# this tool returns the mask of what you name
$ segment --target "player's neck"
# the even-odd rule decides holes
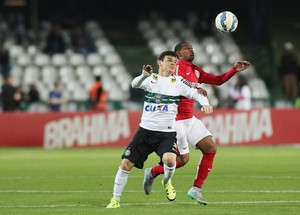
[[[172,71],[165,71],[159,70],[159,75],[163,77],[169,77],[172,73]]]

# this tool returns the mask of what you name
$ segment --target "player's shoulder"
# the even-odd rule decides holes
[[[153,73],[145,79],[147,80],[146,81],[151,83],[154,84],[152,83],[157,83],[158,81],[158,74],[157,73]]]
[[[184,60],[180,59],[179,59],[176,64],[178,65],[176,66],[185,67],[189,64],[187,64],[188,62]]]
[[[173,74],[170,76],[171,82],[172,83],[176,83],[180,82],[180,77],[183,78],[180,76],[178,76]]]
[[[189,87],[193,87],[191,83],[191,82],[188,81],[188,80],[181,76],[176,76],[177,79],[177,83],[187,85]]]
[[[152,73],[150,76],[151,80],[156,81],[158,80],[158,74],[156,73]]]

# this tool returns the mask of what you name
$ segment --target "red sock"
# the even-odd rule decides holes
[[[159,175],[164,173],[164,167],[162,165],[158,164],[156,166],[152,167],[151,171],[154,177],[158,176]]]
[[[158,164],[156,166],[152,167],[151,171],[152,171],[153,176],[155,177],[161,174],[164,174],[164,167],[162,165]],[[183,166],[177,159],[176,162],[176,168],[179,168]]]
[[[212,168],[212,166],[214,159],[216,153],[214,152],[212,153],[203,153],[202,158],[201,156],[200,162],[198,166],[198,168],[196,178],[194,182],[194,186],[200,187],[201,188],[204,182]]]

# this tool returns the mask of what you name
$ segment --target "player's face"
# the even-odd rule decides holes
[[[163,60],[164,61],[159,61],[159,67],[160,65],[162,71],[167,72],[172,74],[175,71],[176,65],[177,60],[176,57],[172,56],[165,56]]]
[[[194,53],[192,45],[188,43],[184,43],[183,45],[182,43],[181,49],[182,50],[178,51],[178,54],[179,58],[189,62],[192,62],[194,59]]]

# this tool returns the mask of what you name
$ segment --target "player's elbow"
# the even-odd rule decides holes
[[[132,88],[137,88],[137,83],[132,82],[131,85]]]

